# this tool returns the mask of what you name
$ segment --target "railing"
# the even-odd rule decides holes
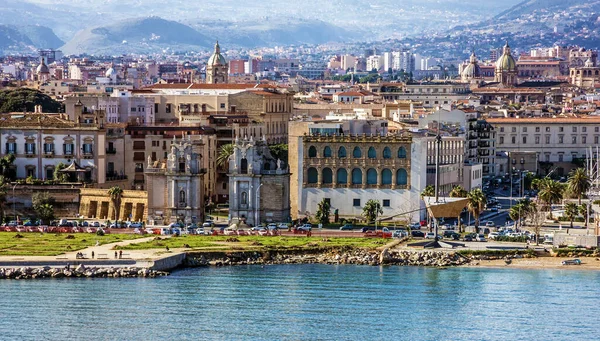
[[[106,176],[106,181],[112,181],[127,180],[127,175],[120,175],[116,173],[107,173]]]
[[[114,148],[107,148],[106,151],[107,154],[116,154],[117,152],[118,151]]]

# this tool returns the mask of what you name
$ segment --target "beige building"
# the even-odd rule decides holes
[[[148,200],[146,191],[124,190],[118,201],[113,200],[109,194],[107,189],[92,189],[80,188],[80,201],[79,212],[80,216],[93,219],[108,220],[115,221],[115,213],[119,214],[116,220],[125,221],[146,221],[148,211],[147,206]],[[118,210],[114,205],[119,202]]]
[[[570,68],[570,75],[569,79],[571,84],[583,88],[594,88],[596,84],[600,84],[600,67],[594,65],[591,59],[588,59],[584,66]]]

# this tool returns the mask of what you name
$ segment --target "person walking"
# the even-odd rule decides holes
[[[115,259],[117,259],[118,255],[117,251],[115,251],[114,254]]]
[[[91,258],[94,259],[95,255],[94,251],[92,251],[91,254]]]
[[[119,253],[119,259],[122,259],[122,250],[120,250]]]

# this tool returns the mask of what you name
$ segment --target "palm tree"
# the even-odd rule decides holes
[[[487,199],[483,191],[479,188],[475,188],[468,193],[467,198],[468,198],[467,209],[474,215],[475,221],[476,231],[479,232],[479,225],[480,223],[479,218],[481,213],[484,209],[487,203]]]
[[[112,202],[113,200],[113,205],[115,214],[114,218],[116,222],[118,220],[120,205],[121,196],[123,192],[123,189],[118,186],[113,186],[108,190],[108,194],[110,195]]]
[[[223,170],[228,170],[228,164],[230,156],[234,154],[234,148],[233,144],[225,144],[220,147],[217,155],[216,162],[217,167],[218,167]]]
[[[570,223],[570,227],[573,228],[573,222],[575,217],[579,215],[579,210],[577,204],[573,203],[574,202],[570,202],[564,205],[564,213],[565,217],[569,219]]]
[[[532,202],[528,199],[522,199],[518,201],[516,205],[512,206],[509,211],[509,216],[512,220],[516,222],[521,222],[522,218],[528,216],[533,208],[533,202]]]
[[[578,168],[570,172],[567,183],[567,187],[568,191],[578,198],[578,204],[581,205],[581,200],[583,195],[590,189],[591,185],[591,181],[584,168]]]
[[[560,203],[563,197],[564,190],[564,186],[559,182],[548,178],[543,178],[538,185],[539,189],[538,198],[543,202],[545,207],[549,209],[550,213],[550,219],[552,219],[552,209],[550,205]]]
[[[459,186],[452,187],[454,188],[450,191],[449,196],[455,198],[466,198],[468,194],[468,193],[462,186],[458,185]],[[457,223],[459,228],[459,233],[462,232],[461,227],[462,226],[461,221],[461,214],[460,212],[457,219]]]
[[[383,214],[383,211],[380,202],[372,199],[368,201],[367,202],[363,208],[363,210],[362,215],[366,218],[368,223],[370,223],[376,221],[378,213],[379,214]]]

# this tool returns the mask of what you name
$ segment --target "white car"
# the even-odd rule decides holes
[[[434,239],[435,237],[435,233],[431,232],[427,232],[429,233],[426,233],[424,238],[427,239]]]
[[[495,223],[492,221],[487,221],[485,225],[487,227],[495,227]]]
[[[269,230],[273,230],[277,229],[277,225],[275,223],[271,223],[267,225],[267,229]]]
[[[475,237],[475,241],[482,242],[486,242],[487,240],[485,239],[485,235],[483,234],[479,234]]]
[[[276,226],[280,229],[288,229],[288,224],[285,223],[281,223]]]
[[[488,239],[493,240],[494,240],[501,235],[497,232],[492,232],[488,234]]]

